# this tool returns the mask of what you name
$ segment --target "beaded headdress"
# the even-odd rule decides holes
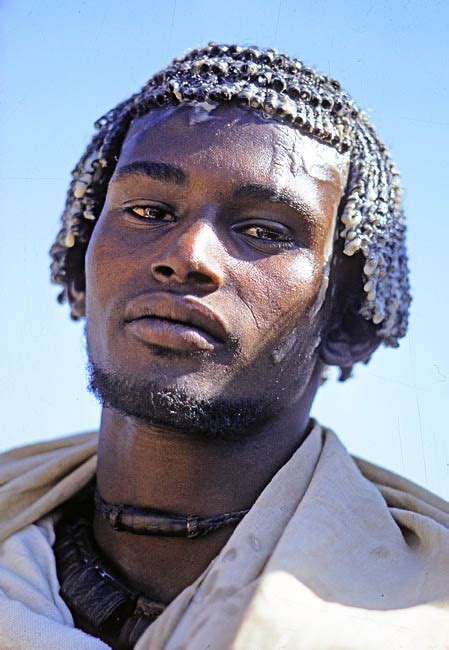
[[[360,252],[363,256],[363,293],[359,314],[376,325],[376,332],[386,345],[395,347],[406,331],[410,299],[403,213],[401,206],[401,190],[398,172],[368,119],[336,81],[273,49],[220,45],[211,43],[207,47],[190,51],[187,55],[177,58],[164,70],[153,76],[139,92],[117,106],[96,122],[97,133],[73,172],[59,234],[51,249],[52,262],[51,267],[52,280],[65,288],[58,298],[61,302],[68,297],[68,286],[72,282],[78,291],[85,291],[84,258],[90,237],[103,205],[109,181],[113,173],[122,144],[132,120],[159,106],[196,102],[222,103],[231,102],[235,105],[252,109],[267,117],[274,118],[295,126],[319,140],[350,156],[350,171],[339,235],[343,239],[345,255],[351,256]],[[72,306],[72,318],[77,317]]]

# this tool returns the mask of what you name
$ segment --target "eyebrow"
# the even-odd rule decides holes
[[[307,204],[291,194],[290,192],[266,185],[254,183],[240,185],[234,193],[234,197],[239,198],[247,198],[271,202],[287,206],[298,212],[304,219],[311,219],[311,211]]]
[[[169,163],[153,161],[138,161],[125,165],[117,170],[112,179],[113,182],[137,175],[151,178],[151,179],[167,183],[178,185],[182,185],[186,183],[187,177],[183,170],[179,167]]]

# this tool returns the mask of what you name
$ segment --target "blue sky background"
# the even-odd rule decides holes
[[[449,3],[444,0],[335,1],[307,0],[202,2],[198,0],[137,0],[37,1],[5,0],[0,5],[1,76],[0,133],[3,155],[0,162],[0,302],[2,309],[0,404],[2,416],[0,450],[27,442],[98,427],[99,407],[85,389],[85,360],[82,325],[70,322],[67,308],[55,304],[57,289],[48,283],[48,251],[58,227],[70,173],[92,133],[93,120],[140,87],[155,71],[186,50],[212,40],[274,46],[339,79],[371,117],[402,172],[409,229],[409,248],[414,298],[410,329],[399,350],[381,349],[368,366],[356,369],[355,378],[343,385],[332,380],[321,390],[312,411],[322,422],[334,428],[351,451],[394,470],[449,498],[449,449],[447,411],[449,400],[449,298],[447,269],[449,233],[448,204],[449,98],[448,69]]]

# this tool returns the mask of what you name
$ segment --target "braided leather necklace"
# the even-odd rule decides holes
[[[196,515],[178,515],[154,509],[132,506],[124,504],[110,504],[104,500],[96,488],[95,493],[95,507],[100,514],[111,526],[115,531],[124,531],[140,535],[174,536],[192,538],[205,535],[228,525],[239,523],[248,512],[248,510],[237,511],[203,518]]]

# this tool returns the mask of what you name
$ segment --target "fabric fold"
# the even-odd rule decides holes
[[[11,450],[0,456],[0,542],[21,529],[43,517],[79,491],[92,479],[96,471],[96,451],[99,433],[87,433]]]
[[[305,441],[269,483],[216,558],[201,576],[175,599],[139,639],[136,650],[195,650],[208,647],[214,650],[274,650],[335,650],[336,646],[350,650],[389,648],[447,650],[449,634],[449,504],[409,481],[359,459],[352,459],[334,433],[316,424]],[[95,650],[108,647],[102,642],[74,628],[71,614],[60,596],[52,546],[54,539],[54,514],[44,516],[84,487],[95,475],[97,434],[92,433],[14,451],[0,457],[0,567],[0,638],[8,640],[5,648],[66,649],[76,647]]]
[[[449,612],[446,602],[449,596],[449,530],[441,527],[442,511],[432,518],[433,506],[426,504],[419,515],[422,499],[408,494],[411,512],[407,512],[406,522],[420,539],[411,549],[404,527],[403,512],[398,516],[376,484],[368,481],[333,432],[316,427],[298,451],[271,481],[214,562],[186,596],[182,594],[147,631],[137,645],[138,650],[211,647],[215,650],[256,648],[264,650],[280,647],[295,650],[347,648],[446,648],[449,635]],[[381,470],[377,476],[387,482],[388,472]],[[421,540],[423,521],[427,527]],[[270,517],[277,507],[279,516]],[[426,494],[418,488],[420,498]]]

